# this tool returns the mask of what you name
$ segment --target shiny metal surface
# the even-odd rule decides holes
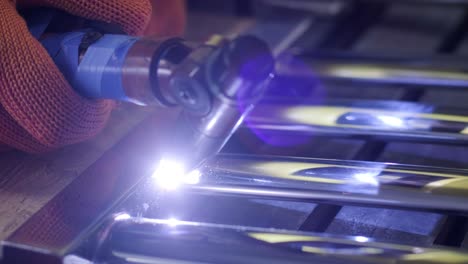
[[[444,249],[416,247],[389,244],[376,242],[366,237],[340,237],[317,234],[267,229],[249,228],[234,226],[207,224],[179,221],[175,219],[163,220],[132,218],[128,215],[122,220],[118,221],[112,226],[111,234],[101,248],[98,258],[107,263],[255,263],[344,263],[409,263],[468,263],[468,252]]]
[[[442,88],[465,89],[468,87],[467,60],[463,58],[444,56],[423,57],[419,58],[362,55],[340,52],[319,52],[310,54],[304,53],[300,53],[294,58],[286,57],[279,61],[276,66],[278,74],[286,77],[299,78],[319,78],[337,80],[349,80],[367,82],[399,84],[410,85],[409,88],[416,86],[427,88],[435,87]],[[300,65],[291,63],[291,60],[303,62]]]
[[[263,130],[282,131],[286,133],[306,134],[311,136],[318,135],[324,135],[350,137],[377,138],[405,141],[412,141],[463,144],[468,144],[468,116],[443,112],[434,106],[412,103],[389,101],[332,101],[322,104],[309,104],[305,98],[303,103],[298,99],[293,101],[286,99],[279,98],[264,102],[258,106],[248,118],[246,122],[248,128],[261,135]]]
[[[295,0],[291,1],[271,0],[261,0],[262,4],[276,8],[281,8],[308,12],[315,15],[332,16],[337,15],[349,8],[349,4],[345,1],[339,0],[323,0],[307,1]]]
[[[134,45],[130,49],[121,70],[122,72],[122,83],[127,97],[131,99],[131,101],[139,105],[158,104],[160,99],[155,97],[153,93],[153,69],[152,64],[155,64],[159,60],[158,58],[167,46],[167,39],[162,39],[160,40],[148,38],[144,38],[136,41]]]
[[[297,158],[287,157],[227,155],[221,155],[211,161],[208,167],[201,171],[201,176],[196,183],[180,181],[187,190],[209,195],[229,195],[244,196],[277,200],[291,200],[320,202],[336,204],[349,204],[442,212],[461,213],[467,214],[468,210],[468,170],[461,170],[380,163]]]

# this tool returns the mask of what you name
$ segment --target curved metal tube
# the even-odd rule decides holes
[[[468,75],[466,71],[468,67],[466,59],[449,56],[439,56],[410,58],[406,57],[373,56],[343,52],[317,52],[313,53],[302,53],[298,54],[293,58],[283,58],[277,62],[276,69],[280,76],[296,78],[319,78],[329,80],[351,80],[356,81],[407,85],[407,88],[439,88],[464,89],[468,88]],[[300,65],[289,62],[291,59],[295,61],[303,62],[305,63]]]
[[[382,138],[401,141],[410,141],[463,144],[468,144],[468,117],[463,115],[445,113],[438,110],[435,106],[391,101],[361,101],[357,100],[337,101],[331,101],[321,105],[289,101],[285,99],[267,101],[257,106],[247,120],[248,127],[253,130],[265,130],[305,134],[312,136],[317,135],[374,138]]]
[[[460,213],[468,213],[468,171],[449,169],[379,163],[282,157],[237,155],[221,155],[210,162],[207,168],[202,171],[202,175],[196,183],[185,184],[184,187],[189,191],[210,195],[230,195],[281,200],[311,201],[338,204],[350,204],[354,205],[430,211]]]
[[[318,234],[254,228],[186,222],[173,219],[167,220],[161,220],[129,218],[115,223],[110,236],[101,252],[100,259],[106,263],[237,263],[323,263],[327,264],[338,263],[467,263],[468,254],[464,252],[445,249],[435,249],[415,247],[374,242],[365,237],[341,237]]]

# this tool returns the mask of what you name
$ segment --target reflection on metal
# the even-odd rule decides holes
[[[339,14],[348,8],[348,4],[341,0],[317,0],[313,1],[295,0],[284,1],[278,0],[262,0],[263,4],[273,7],[280,8],[288,9],[310,13],[314,15],[333,16]]]
[[[468,0],[365,0],[363,1],[372,2],[379,2],[396,3],[415,4],[431,4],[450,5],[464,5],[468,4]],[[345,0],[348,1],[350,0]]]
[[[447,57],[443,56],[424,58],[391,57],[363,56],[346,53],[314,53],[312,54],[301,54],[295,58],[284,57],[276,66],[278,74],[283,76],[301,78],[313,78],[317,76],[324,79],[364,81],[369,82],[387,83],[411,85],[415,85],[426,88],[433,86],[438,86],[465,89],[468,87],[468,75],[466,71],[468,67],[466,58]],[[299,65],[290,62],[291,58],[294,61],[305,61],[307,66],[303,64]]]
[[[114,223],[111,233],[99,255],[101,260],[107,263],[250,263],[344,263],[404,263],[468,263],[468,252],[441,249],[414,247],[375,242],[365,237],[337,237],[318,234],[280,231],[280,230],[249,228],[232,226],[184,222],[178,221],[176,225],[170,220],[155,220],[136,218]]]
[[[353,204],[382,207],[464,213],[468,213],[468,171],[450,169],[401,165],[380,163],[314,159],[305,159],[285,157],[226,155],[222,155],[215,158],[203,172],[198,185],[185,185],[186,189],[204,194],[216,194],[233,195],[281,200],[316,201],[337,204]]]
[[[288,109],[284,112],[284,117],[294,122],[311,125],[350,127],[361,127],[369,129],[391,129],[414,130],[455,133],[462,134],[467,133],[468,123],[468,117],[440,114],[432,114],[405,112],[399,112],[375,109],[363,109],[348,107],[318,106],[295,106]]]
[[[285,131],[297,133],[351,136],[378,137],[388,137],[394,139],[406,141],[430,141],[461,144],[468,143],[468,116],[446,114],[434,111],[434,107],[408,103],[387,102],[387,106],[383,102],[361,101],[350,101],[346,104],[328,105],[317,105],[283,102],[270,102],[259,105],[248,119],[249,128],[255,129]]]
[[[282,41],[274,45],[273,54],[276,57],[282,53],[296,41],[309,29],[312,24],[313,20],[313,19],[308,17],[299,22],[282,40]]]

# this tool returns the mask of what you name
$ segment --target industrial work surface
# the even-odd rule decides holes
[[[115,110],[108,125],[98,137],[89,141],[46,154],[36,155],[31,155],[14,151],[0,154],[0,198],[2,202],[0,206],[0,239],[4,239],[23,223],[32,215],[99,158],[126,134],[150,112],[126,105]]]
[[[191,14],[187,36],[190,40],[200,40],[213,33],[230,34],[247,30],[267,39],[274,48],[285,47],[299,53],[320,50],[354,51],[381,55],[426,56],[437,54],[468,55],[468,41],[465,37],[467,32],[468,9],[455,6],[418,6],[403,4],[389,4],[380,1],[375,4],[365,4],[363,9],[353,10],[343,18],[317,17],[301,13],[293,18],[263,20],[235,18],[229,15]],[[188,194],[183,202],[160,203],[157,209],[149,207],[146,217],[167,219],[178,208],[178,218],[190,221],[319,232],[336,235],[369,237],[385,242],[424,246],[440,245],[467,248],[468,242],[465,237],[467,224],[466,216],[453,216],[440,213],[403,210],[352,205],[330,205],[293,201],[276,201],[269,199],[223,196],[214,198],[204,195]],[[122,139],[133,136],[131,130],[151,115],[158,115],[154,110],[146,110],[136,106],[121,105],[114,113],[106,129],[95,139],[43,155],[32,155],[16,152],[2,153],[0,157],[0,239],[6,239],[29,218]],[[417,142],[371,140],[323,135],[307,138],[301,146],[285,146],[269,144],[268,140],[261,140],[246,129],[240,129],[223,149],[224,153],[232,153],[310,157],[317,158],[384,162],[445,167],[464,169],[468,168],[468,149],[466,145],[421,143]],[[430,104],[461,109],[465,117],[468,113],[468,92],[460,90],[442,90],[406,89],[405,85],[385,84],[323,82],[319,97],[343,100],[392,100]],[[294,84],[287,81],[281,85],[285,90]],[[458,227],[460,231],[458,235],[453,233]]]

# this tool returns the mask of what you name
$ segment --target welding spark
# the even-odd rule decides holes
[[[159,164],[152,177],[156,181],[157,185],[163,189],[168,190],[176,190],[180,186],[184,184],[192,184],[190,185],[198,184],[200,180],[201,174],[200,170],[194,170],[187,174],[183,163],[173,160],[162,159]]]
[[[121,221],[130,219],[131,217],[130,215],[126,213],[121,213],[123,214],[119,214],[114,217],[114,220],[117,221]]]
[[[381,115],[376,117],[386,125],[392,127],[400,128],[404,128],[405,124],[403,120],[402,119],[398,117],[392,116]]]
[[[373,172],[367,172],[365,173],[357,173],[353,175],[354,179],[363,184],[368,184],[376,186],[380,185],[377,177],[379,173]]]
[[[358,236],[354,237],[354,240],[358,242],[364,243],[369,241],[369,238],[362,236]]]
[[[180,224],[180,221],[178,219],[174,218],[171,218],[167,220],[167,224],[171,227],[175,227]]]

